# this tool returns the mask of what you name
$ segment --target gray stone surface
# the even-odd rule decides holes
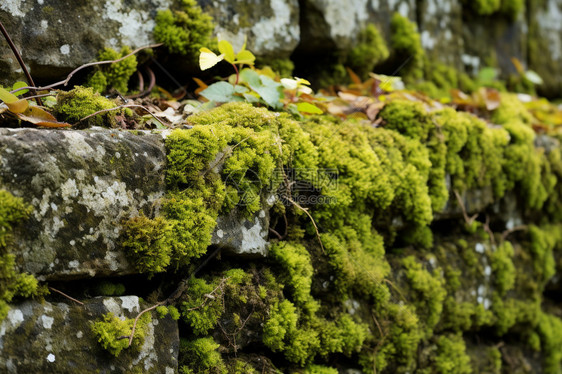
[[[24,60],[35,79],[48,79],[50,84],[80,65],[95,60],[98,51],[105,47],[120,49],[124,44],[134,48],[153,43],[152,32],[155,24],[154,20],[157,10],[167,8],[172,0],[93,0],[83,1],[39,0],[35,1],[21,0],[1,0],[0,5],[0,19],[21,51]],[[13,83],[16,77],[21,77],[21,70],[7,44],[3,40],[0,44],[0,83]]]
[[[116,242],[121,232],[121,222],[142,212],[148,215],[158,208],[158,199],[164,195],[165,152],[161,135],[145,134],[140,136],[127,131],[101,130],[78,131],[70,130],[0,129],[0,187],[23,199],[32,205],[34,210],[21,232],[16,234],[17,260],[22,270],[36,275],[41,279],[48,279],[126,274],[134,272],[122,252],[118,250]]]
[[[239,49],[247,37],[247,47],[255,54],[261,56],[267,56],[288,57],[297,45],[300,39],[299,16],[299,5],[297,0],[246,0],[242,1],[222,0],[214,0],[212,1],[201,1],[205,10],[212,15],[216,23],[215,34],[221,39],[229,40],[234,46],[235,50]]]
[[[252,257],[263,257],[267,256],[269,245],[268,241],[269,217],[268,208],[264,208],[251,218],[244,217],[239,211],[235,209],[227,216],[223,216],[218,218],[216,227],[212,237],[212,244],[223,247],[226,252],[239,256]]]
[[[148,216],[158,214],[161,199],[165,193],[165,172],[166,154],[163,134],[110,130],[100,128],[83,131],[71,130],[17,129],[0,129],[0,189],[5,189],[33,206],[32,214],[15,236],[17,262],[21,270],[35,275],[41,280],[65,280],[77,278],[127,275],[137,273],[119,244],[123,222],[142,213]],[[211,243],[222,246],[235,255],[266,256],[268,247],[269,205],[265,201],[263,207],[254,217],[246,218],[236,208],[228,215],[218,218]]]
[[[162,319],[152,318],[143,345],[138,349],[124,349],[117,358],[106,351],[98,344],[90,328],[91,323],[101,318],[102,314],[112,312],[119,317],[133,318],[141,311],[137,295],[112,298],[104,298],[100,297],[84,301],[84,307],[75,303],[26,301],[12,306],[7,318],[0,324],[0,373],[128,373],[132,372],[153,373],[176,373],[178,368],[179,335],[177,323],[168,316]]]

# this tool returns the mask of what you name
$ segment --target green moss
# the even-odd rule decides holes
[[[385,60],[389,57],[389,52],[386,43],[379,30],[374,24],[368,24],[359,34],[358,39],[354,47],[349,53],[347,57],[347,65],[357,74],[364,79],[368,78],[368,73],[372,71],[375,66]]]
[[[109,89],[113,89],[122,94],[128,93],[128,82],[130,78],[137,70],[137,59],[134,54],[121,61],[111,64],[97,65],[95,71],[86,84],[86,86],[91,87],[98,93],[102,93]],[[98,61],[103,61],[116,60],[132,52],[128,46],[123,46],[119,52],[107,47],[98,54]]]
[[[556,273],[553,251],[555,248],[559,247],[562,242],[562,231],[559,225],[544,226],[542,229],[534,225],[530,225],[528,230],[530,242],[529,249],[532,255],[535,276],[541,286],[545,286],[546,282]]]
[[[543,361],[544,372],[548,374],[554,374],[560,372],[562,365],[562,352],[560,348],[562,345],[562,320],[555,316],[544,313],[540,313],[539,322],[537,327],[537,331],[540,337],[541,347],[541,351],[543,352],[544,362]]]
[[[281,266],[286,274],[282,281],[289,285],[292,293],[293,298],[296,304],[311,314],[315,313],[320,305],[310,296],[313,272],[313,268],[310,259],[310,255],[304,246],[295,243],[285,242],[279,242],[272,246],[270,250],[270,254]]]
[[[124,294],[125,290],[125,286],[120,283],[115,283],[107,281],[103,281],[95,286],[94,291],[96,295],[109,296],[120,296]]]
[[[180,339],[180,349],[181,357],[183,357],[182,362],[180,362],[180,373],[185,374],[225,374],[228,372],[225,364],[220,354],[217,350],[220,345],[214,341],[213,337],[205,337],[193,340]]]
[[[391,20],[391,38],[390,42],[392,50],[401,63],[406,63],[400,73],[406,80],[415,80],[423,77],[423,70],[425,53],[421,44],[421,40],[416,24],[398,13],[394,13]]]
[[[158,12],[155,19],[156,23],[154,30],[154,37],[156,41],[164,44],[170,52],[187,56],[191,63],[195,62],[201,47],[212,48],[211,34],[214,27],[212,19],[208,14],[204,13],[195,0],[181,0],[177,2],[177,10],[166,9]]]
[[[449,373],[468,374],[473,372],[470,365],[470,358],[466,353],[465,342],[460,334],[441,335],[437,340],[437,350],[436,354],[433,358],[433,364],[436,373],[444,374]]]
[[[121,351],[129,347],[129,339],[119,339],[121,336],[130,336],[135,319],[128,319],[122,320],[111,313],[104,314],[101,321],[92,322],[91,329],[96,338],[103,348],[116,357],[120,355]],[[134,336],[132,342],[132,347],[138,348],[143,344],[149,323],[151,323],[151,317],[150,313],[144,313],[138,320],[136,326]]]
[[[18,273],[16,269],[15,256],[11,253],[13,240],[13,229],[29,216],[33,208],[24,202],[23,199],[15,197],[5,190],[0,190],[0,322],[6,317],[9,309],[8,303],[14,298],[19,296],[26,297],[36,296],[42,292],[37,280],[31,275],[26,273]]]
[[[499,124],[504,124],[515,121],[519,121],[530,126],[533,122],[533,117],[530,112],[526,109],[525,105],[519,100],[515,94],[505,93],[501,93],[500,106],[492,113],[492,121]]]
[[[318,365],[310,365],[305,369],[304,374],[337,374],[339,373],[337,369],[329,367]]]
[[[501,4],[501,0],[477,0],[475,1],[465,1],[472,6],[470,7],[479,15],[490,15],[496,12],[500,9]]]
[[[141,215],[130,219],[124,224],[122,247],[125,249],[125,253],[132,261],[136,269],[141,272],[155,273],[164,271],[171,261],[171,239],[172,228],[170,223],[162,217],[157,217],[151,220],[142,214]]]
[[[61,91],[57,96],[57,103],[54,109],[57,114],[57,119],[71,123],[76,123],[86,117],[100,111],[114,108],[118,105],[114,101],[107,99],[97,93],[91,88],[77,86],[72,90],[67,92]],[[84,126],[97,126],[116,127],[115,115],[123,112],[115,110],[98,114],[79,123]]]
[[[505,295],[505,293],[513,288],[516,276],[512,258],[514,254],[513,248],[510,242],[505,241],[499,245],[496,249],[490,256],[490,265],[493,271],[494,277],[494,283],[500,295]]]
[[[432,275],[419,264],[412,255],[403,259],[402,263],[405,268],[407,278],[413,293],[413,298],[417,313],[421,318],[425,327],[425,336],[430,338],[437,323],[439,322],[443,308],[443,303],[447,293],[444,287],[443,280],[436,269]]]

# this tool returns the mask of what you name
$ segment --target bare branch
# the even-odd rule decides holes
[[[126,108],[140,108],[144,110],[149,113],[152,117],[163,125],[167,127],[170,127],[171,125],[164,122],[158,118],[147,108],[141,105],[133,104],[125,104],[112,108],[100,110],[80,119],[79,121],[74,124],[74,126],[87,119],[96,115],[121,109]]]
[[[1,21],[0,23],[0,30],[5,38],[7,42],[15,56],[25,75],[28,83],[31,86],[36,86],[20,54],[8,33]],[[35,95],[34,97],[38,105],[41,106],[43,105],[39,97],[37,97],[37,92],[33,89],[31,89],[32,94]]]
[[[150,48],[154,48],[158,47],[162,45],[162,43],[158,43],[160,44],[155,44],[141,47],[136,49],[130,53],[118,59],[114,60],[98,61],[85,64],[79,67],[74,70],[63,80],[52,84],[47,86],[37,87],[31,86],[19,88],[10,92],[13,93],[26,89],[35,90],[48,90],[56,87],[62,85],[66,86],[75,73],[83,69],[92,66],[100,65],[105,64],[110,64],[119,62],[135,54],[144,49]]]
[[[463,201],[460,195],[457,190],[453,190],[454,193],[457,199],[457,201],[462,211],[465,220],[468,225],[471,225],[474,221],[477,218],[478,214],[473,215],[472,217],[468,217],[468,215]]]
[[[79,304],[83,306],[84,306],[84,303],[77,300],[78,299],[73,298],[70,296],[66,294],[61,291],[49,286],[48,288],[52,291],[57,293]]]
[[[502,242],[506,240],[509,235],[517,231],[521,231],[529,229],[527,225],[518,225],[520,226],[516,226],[510,229],[508,229],[502,232],[501,237]]]

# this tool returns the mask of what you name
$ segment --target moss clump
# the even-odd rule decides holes
[[[57,114],[57,118],[70,123],[77,123],[80,121],[80,126],[97,126],[116,127],[115,115],[123,112],[121,111],[110,111],[101,113],[82,121],[82,119],[97,112],[114,108],[118,105],[115,102],[100,95],[91,88],[76,86],[73,90],[66,92],[60,92],[57,96],[57,103],[54,109]]]
[[[391,36],[390,45],[395,56],[400,62],[405,64],[401,74],[406,80],[415,80],[423,77],[424,58],[425,54],[421,44],[421,40],[416,24],[398,13],[394,13],[391,20]]]
[[[544,355],[544,372],[548,374],[560,373],[560,366],[562,362],[562,352],[560,348],[562,345],[562,320],[555,316],[544,313],[540,313],[539,322],[537,328],[538,335],[540,336],[540,342],[541,350]]]
[[[198,338],[200,339],[191,340],[181,339],[180,344],[180,351],[183,358],[180,364],[180,373],[185,374],[227,374],[227,368],[220,354],[217,349],[221,346],[211,337]]]
[[[360,32],[356,45],[349,53],[347,57],[347,65],[362,78],[365,79],[375,66],[385,60],[389,57],[389,52],[385,41],[377,27],[372,24],[370,24]]]
[[[511,243],[506,241],[500,244],[490,256],[490,263],[494,276],[495,280],[494,282],[500,295],[505,295],[505,293],[513,288],[516,276],[512,259],[514,252]]]
[[[130,78],[137,70],[137,59],[134,54],[121,61],[111,64],[97,65],[96,70],[85,85],[91,87],[97,92],[101,93],[105,92],[109,89],[113,89],[120,93],[125,94],[128,90],[128,82]],[[98,57],[98,61],[103,61],[116,60],[131,53],[131,49],[125,45],[119,52],[111,48],[106,48],[99,53]]]
[[[512,122],[521,122],[530,126],[533,122],[533,117],[523,104],[517,97],[515,94],[506,93],[502,93],[499,107],[492,113],[492,121],[499,124],[504,124]]]
[[[212,49],[211,34],[214,28],[212,17],[202,11],[202,10],[195,0],[179,0],[177,9],[173,10],[167,9],[158,12],[155,19],[156,23],[154,30],[154,37],[156,41],[164,44],[170,52],[187,56],[192,63],[195,62],[200,48],[204,47]]]
[[[31,212],[32,208],[27,204],[21,198],[17,198],[5,190],[0,190],[0,323],[6,316],[9,309],[8,303],[15,297],[19,296],[24,297],[29,297],[38,295],[41,291],[38,286],[38,282],[32,275],[24,273],[17,273],[16,268],[15,257],[10,251],[12,243],[12,232],[15,226],[21,223]]]
[[[109,296],[120,296],[124,294],[125,290],[125,286],[120,283],[115,283],[107,281],[103,281],[95,286],[94,291],[96,295]]]
[[[339,373],[337,369],[329,367],[318,365],[310,365],[304,370],[304,374],[337,374]]]
[[[318,308],[318,304],[310,295],[312,281],[313,269],[312,265],[310,261],[310,256],[304,246],[295,243],[285,242],[280,242],[271,247],[270,255],[280,264],[286,274],[285,283],[289,285],[292,291],[292,295],[295,302],[305,310],[312,314],[316,312]]]
[[[433,364],[436,373],[444,374],[449,373],[468,374],[472,373],[472,369],[470,365],[470,358],[466,353],[465,342],[460,334],[452,335],[440,336],[437,340],[437,351],[435,356],[433,359]]]
[[[246,279],[246,274],[241,269],[231,269],[225,273],[224,277],[216,278],[209,283],[202,279],[196,278],[189,279],[189,294],[181,304],[180,309],[184,321],[189,324],[196,335],[202,335],[206,333],[211,329],[215,327],[224,310],[223,301],[226,293],[235,292],[236,288]]]
[[[93,322],[91,326],[92,331],[103,348],[116,357],[118,357],[122,350],[129,347],[129,339],[118,339],[123,336],[130,336],[135,319],[121,319],[117,317],[112,313],[108,313],[103,316],[101,321]],[[143,344],[147,331],[149,322],[151,324],[151,317],[150,313],[144,313],[138,320],[135,329],[132,345],[134,347],[139,347]]]
[[[171,224],[167,220],[162,217],[157,217],[151,220],[142,214],[128,220],[124,225],[122,246],[125,250],[126,255],[130,258],[138,271],[143,272],[155,273],[164,271],[171,261],[172,254],[171,241],[173,240],[171,236],[172,230]]]
[[[161,305],[156,308],[156,312],[158,313],[158,318],[163,318],[169,314],[172,319],[177,321],[180,317],[180,313],[176,307],[172,306],[171,305],[166,307],[166,306]]]
[[[413,256],[409,256],[402,260],[402,263],[405,268],[407,278],[414,295],[416,311],[425,325],[425,336],[429,337],[433,334],[433,330],[440,319],[443,308],[443,302],[447,294],[444,288],[444,282],[437,270],[432,274],[423,268],[421,264],[417,262]]]

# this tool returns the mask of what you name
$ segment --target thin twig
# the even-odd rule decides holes
[[[52,291],[58,293],[63,296],[83,306],[84,306],[84,303],[79,301],[76,299],[66,294],[61,291],[49,286],[48,288]]]
[[[490,216],[486,215],[486,219],[484,224],[483,225],[484,230],[487,232],[490,238],[491,245],[492,244],[495,248],[496,244],[494,234],[490,228],[489,225],[489,217]]]
[[[119,62],[135,54],[144,49],[150,48],[154,48],[158,47],[162,45],[162,43],[158,43],[160,44],[155,44],[141,47],[136,49],[130,53],[120,58],[115,60],[111,60],[99,61],[88,63],[81,66],[72,71],[64,80],[57,82],[47,86],[39,87],[30,86],[26,87],[22,87],[10,92],[13,93],[26,89],[35,90],[48,90],[58,86],[62,85],[66,86],[74,74],[83,69],[92,66],[106,64],[110,64]]]
[[[0,30],[15,56],[25,75],[28,83],[31,86],[36,86],[20,54],[8,33],[1,21],[0,22]],[[44,105],[41,100],[37,95],[37,92],[33,89],[31,89],[32,94],[33,94],[37,104],[40,106]]]
[[[501,237],[502,242],[506,240],[507,236],[514,232],[519,231],[527,230],[529,226],[525,225],[518,225],[520,226],[516,226],[510,229],[508,229],[502,232]]]
[[[87,119],[96,115],[121,109],[126,108],[140,108],[146,111],[147,112],[155,119],[163,125],[167,127],[170,127],[171,125],[164,122],[158,118],[147,108],[141,105],[133,104],[125,104],[112,108],[100,110],[80,119],[79,121],[74,124],[74,126]]]
[[[269,231],[275,235],[279,240],[283,240],[283,238],[277,231],[270,227],[269,226]]]
[[[376,325],[379,331],[381,338],[381,340],[384,336],[382,329],[379,323],[374,314],[374,313],[371,312],[371,314],[372,318]]]
[[[160,302],[140,312],[135,319],[133,324],[132,329],[130,336],[128,336],[129,340],[128,345],[130,347],[132,343],[137,323],[140,317],[145,313],[156,308],[161,305],[164,302]],[[124,339],[122,338],[127,338],[127,336],[123,336],[119,338],[116,340]]]
[[[311,221],[315,229],[317,237],[321,247],[322,252],[324,255],[326,254],[320,235],[318,228],[314,219],[310,213],[309,214],[308,209],[304,208],[297,203],[288,196],[284,197],[295,206],[307,214]]]
[[[457,201],[462,211],[465,220],[468,225],[472,225],[472,224],[476,218],[477,218],[478,214],[473,215],[472,217],[468,217],[468,215],[463,201],[460,195],[457,190],[453,190],[454,193],[457,199]]]

